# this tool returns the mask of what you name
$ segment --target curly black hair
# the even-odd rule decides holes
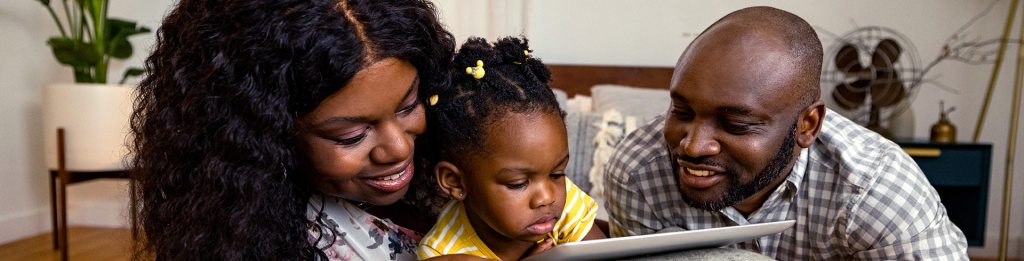
[[[320,102],[346,85],[355,73],[374,62],[392,57],[410,62],[419,72],[422,94],[448,83],[447,71],[454,52],[454,37],[439,23],[434,5],[425,0],[290,0],[268,1],[234,0],[181,0],[163,20],[152,55],[146,60],[147,77],[140,83],[130,126],[134,135],[131,191],[133,231],[137,242],[135,258],[173,260],[307,260],[327,258],[310,240],[308,230],[326,228],[317,215],[307,216],[307,202],[317,192],[300,173],[301,152],[296,146],[297,120],[314,109]]]
[[[435,89],[438,97],[436,104],[427,108],[427,130],[424,141],[432,143],[417,147],[422,149],[421,159],[432,164],[442,160],[460,163],[459,159],[469,155],[487,153],[484,141],[486,127],[501,120],[508,113],[549,113],[564,117],[553,92],[548,85],[552,74],[541,60],[529,54],[528,40],[524,38],[508,37],[498,40],[493,46],[481,38],[470,38],[460,48],[452,64],[452,78],[453,84],[444,88]],[[482,62],[484,73],[482,78],[477,79],[471,73],[478,61]]]

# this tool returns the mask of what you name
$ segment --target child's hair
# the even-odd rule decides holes
[[[454,59],[451,72],[452,85],[437,89],[437,93],[425,94],[428,96],[437,95],[436,104],[428,105],[427,116],[428,130],[425,135],[430,144],[424,144],[423,148],[430,151],[424,154],[432,164],[442,160],[455,162],[467,155],[487,153],[484,144],[486,126],[497,122],[508,113],[549,113],[564,117],[555,97],[548,84],[550,77],[550,72],[540,59],[533,57],[529,52],[528,40],[524,38],[508,37],[500,39],[492,46],[484,38],[469,38],[462,46]],[[478,61],[482,62],[483,74],[474,74],[477,69]]]

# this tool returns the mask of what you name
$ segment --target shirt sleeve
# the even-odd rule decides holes
[[[656,219],[653,211],[640,191],[640,187],[632,177],[630,168],[626,162],[628,159],[621,150],[612,155],[604,172],[605,178],[606,208],[609,215],[609,231],[612,237],[618,237],[649,234],[655,233],[664,227]]]
[[[418,248],[417,249],[417,259],[422,260],[434,257],[441,256],[441,253],[435,249],[431,248],[428,244],[420,244]]]
[[[566,199],[560,223],[564,222],[564,225],[560,226],[558,239],[556,242],[560,243],[581,241],[587,235],[594,224],[598,207],[595,201],[567,178],[566,179]]]
[[[950,221],[937,193],[911,158],[900,151],[888,153],[886,160],[879,163],[877,178],[873,186],[866,188],[862,198],[851,206],[844,230],[848,252],[853,259],[862,260],[968,260],[966,239],[962,232]]]

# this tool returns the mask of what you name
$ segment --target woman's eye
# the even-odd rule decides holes
[[[367,136],[368,132],[368,128],[365,128],[357,134],[353,136],[349,137],[342,137],[334,140],[339,145],[346,146],[350,146],[358,144],[361,141]]]
[[[403,116],[411,114],[419,105],[420,103],[414,100],[413,102],[400,109],[397,114]]]
[[[509,184],[505,185],[510,189],[517,190],[525,188],[528,184],[529,182],[528,180],[524,180],[524,181],[516,183]]]

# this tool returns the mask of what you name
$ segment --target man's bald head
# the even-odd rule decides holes
[[[799,84],[792,89],[786,91],[799,96],[799,104],[806,106],[819,99],[820,93],[820,76],[823,53],[821,43],[812,27],[803,19],[791,13],[771,7],[758,6],[746,8],[732,12],[714,23],[702,32],[686,50],[678,62],[682,63],[686,59],[690,52],[708,45],[727,45],[734,41],[741,41],[743,37],[749,36],[760,41],[764,41],[764,45],[772,46],[784,50],[789,57],[785,66],[793,68]],[[679,63],[675,74],[679,73]]]

